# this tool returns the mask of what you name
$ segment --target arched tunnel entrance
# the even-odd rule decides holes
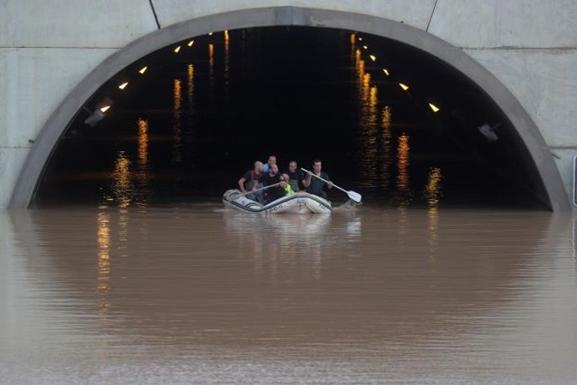
[[[208,16],[161,29],[127,45],[99,65],[69,93],[36,137],[12,198],[11,207],[52,207],[38,210],[11,210],[0,216],[0,309],[0,371],[9,383],[42,382],[47,376],[62,385],[88,377],[92,383],[128,383],[144,377],[150,383],[279,383],[306,382],[339,384],[396,382],[449,383],[461,378],[473,383],[524,383],[533,378],[554,383],[572,383],[577,365],[577,317],[575,217],[538,211],[543,208],[562,211],[569,202],[549,150],[538,129],[512,94],[490,73],[463,52],[421,30],[372,16],[291,7],[257,9]],[[257,159],[263,161],[274,153],[283,171],[291,159],[310,169],[312,159],[322,158],[323,168],[340,186],[363,193],[364,207],[340,206],[346,196],[331,189],[332,214],[251,215],[223,207],[220,198]]]
[[[92,203],[111,202],[122,205],[185,202],[218,199],[224,190],[235,186],[236,180],[257,160],[276,153],[283,169],[291,159],[308,168],[313,158],[322,158],[326,170],[338,183],[362,191],[368,201],[407,205],[438,204],[464,206],[555,207],[550,190],[559,190],[542,179],[553,160],[534,159],[539,137],[514,123],[496,99],[452,65],[423,50],[397,40],[347,29],[317,28],[293,25],[222,30],[178,40],[133,61],[99,86],[81,106],[63,131],[50,134],[53,144],[42,167],[36,165],[37,183],[23,176],[15,194],[17,201],[21,189],[32,191],[29,202],[42,206],[65,202]],[[63,107],[54,115],[61,121]]]

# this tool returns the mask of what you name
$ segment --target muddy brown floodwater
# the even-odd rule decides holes
[[[66,208],[6,212],[0,215],[0,384],[14,384],[318,384],[566,384],[577,383],[577,265],[575,243],[576,219],[544,212],[422,209],[363,207],[357,211],[326,216],[287,216],[252,217],[222,210],[219,206],[206,204],[166,208]]]

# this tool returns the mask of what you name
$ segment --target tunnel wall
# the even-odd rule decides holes
[[[159,29],[165,29],[177,23],[219,13],[258,7],[307,7],[369,15],[402,23],[435,36],[458,48],[483,66],[513,94],[538,128],[539,136],[533,145],[545,147],[540,154],[532,153],[537,164],[551,160],[541,158],[554,157],[557,169],[551,180],[561,175],[567,193],[572,185],[572,156],[577,154],[577,131],[574,108],[577,103],[577,77],[574,70],[577,66],[577,2],[566,0],[543,2],[535,0],[513,0],[505,2],[496,0],[368,0],[364,1],[300,0],[125,0],[121,2],[109,0],[62,0],[58,2],[6,0],[0,5],[0,181],[0,208],[8,206],[29,154],[49,119],[80,81],[93,73],[102,62],[139,38]],[[556,208],[568,207],[568,195],[557,194]],[[21,206],[25,200],[12,198],[13,206]]]

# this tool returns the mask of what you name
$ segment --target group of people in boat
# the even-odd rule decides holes
[[[288,164],[288,169],[283,173],[280,174],[276,155],[270,155],[266,163],[256,161],[252,170],[247,171],[238,181],[239,190],[250,199],[266,204],[287,195],[292,195],[301,191],[316,195],[325,198],[327,197],[326,190],[333,187],[328,174],[322,171],[322,162],[319,158],[314,160],[312,166],[312,174],[317,176],[326,180],[327,182],[315,177],[308,172],[304,172],[298,167],[298,163],[292,159]]]

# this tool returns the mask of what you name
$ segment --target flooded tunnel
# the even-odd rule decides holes
[[[499,107],[483,90],[447,63],[413,47],[388,39],[353,31],[294,26],[252,28],[217,32],[174,43],[138,60],[102,85],[76,114],[54,148],[34,193],[33,206],[42,207],[67,204],[138,206],[218,201],[225,190],[236,187],[236,182],[255,160],[265,161],[269,154],[277,155],[282,172],[292,159],[307,169],[315,158],[322,159],[324,169],[337,184],[362,192],[368,204],[399,206],[549,208],[550,204],[539,173],[520,136]],[[330,200],[343,201],[347,197],[338,191],[330,191]]]
[[[169,25],[129,43],[92,70],[53,113],[34,142],[15,191],[11,207],[34,209],[6,211],[0,218],[0,309],[0,377],[12,383],[46,382],[75,385],[81,377],[95,384],[126,383],[199,383],[264,384],[304,382],[344,384],[395,382],[433,384],[462,382],[526,384],[536,380],[548,385],[572,383],[576,371],[577,218],[545,211],[564,209],[549,146],[540,146],[540,131],[510,91],[463,50],[405,23],[349,13],[281,7],[220,14]],[[348,197],[339,190],[330,190],[331,214],[251,215],[224,207],[221,198],[257,160],[264,161],[276,154],[282,172],[293,159],[307,169],[316,158],[337,185],[363,194],[363,206],[341,205]]]

